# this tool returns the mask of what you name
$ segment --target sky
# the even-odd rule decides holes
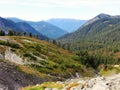
[[[0,0],[0,16],[3,17],[15,17],[26,20],[35,21],[46,20],[52,18],[63,18],[78,19],[85,20],[90,19],[101,13],[103,13],[113,15],[120,15],[120,0]]]

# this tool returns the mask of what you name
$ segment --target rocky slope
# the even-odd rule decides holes
[[[33,76],[23,72],[19,70],[18,69],[17,65],[16,65],[13,63],[9,62],[5,62],[5,60],[0,60],[0,90],[18,90],[18,88],[20,88],[24,86],[33,85],[38,84],[36,83],[40,83],[44,81],[44,79],[40,78],[36,77],[38,76]]]
[[[35,90],[120,90],[120,74],[116,74],[118,75],[115,75],[107,77],[100,77],[100,76],[93,78],[89,78],[83,79],[79,78],[75,79],[70,79],[64,82],[57,82],[45,83],[41,85],[37,85],[32,87],[28,87],[24,89],[21,90],[31,90],[31,88]],[[38,88],[40,89],[37,89]]]
[[[78,85],[76,86],[71,87],[70,90],[120,90],[120,74],[116,75],[115,75],[108,77],[99,77],[86,80],[79,80],[77,81]],[[62,90],[68,90],[66,88]],[[70,82],[73,83],[75,82]]]

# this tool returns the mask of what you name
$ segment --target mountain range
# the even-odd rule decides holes
[[[20,22],[25,22],[32,26],[33,28],[45,36],[46,36],[51,39],[54,39],[59,38],[64,35],[68,33],[68,32],[56,26],[44,21],[32,22],[34,21],[26,21],[21,19],[15,18],[7,18],[17,23]]]
[[[87,22],[87,20],[83,20],[69,19],[50,19],[46,21],[56,26],[61,28],[66,31],[70,33],[70,32],[74,32],[75,31],[80,27]]]
[[[0,17],[0,29],[6,32],[7,34],[9,30],[12,30],[18,32],[22,32],[20,33],[26,32],[26,34],[32,33],[34,35],[40,35],[38,36],[42,39],[47,39],[47,37],[43,35],[36,30],[28,24],[24,22],[16,23],[8,19],[3,19],[5,18]]]
[[[58,27],[44,21],[36,22],[32,22],[28,21],[27,23],[28,23],[39,32],[48,37],[52,39],[60,38],[62,36],[68,33],[68,32],[65,31]]]
[[[52,39],[56,39],[61,37],[62,36],[71,32],[74,32],[76,30],[86,22],[88,20],[82,20],[68,19],[51,19],[44,21],[32,22],[34,21],[26,21],[18,18],[14,18],[10,17],[12,18],[7,18],[15,22],[25,22],[29,24],[35,29],[44,35]]]
[[[89,20],[77,29],[76,31],[69,33],[66,32],[63,34],[64,31],[56,26],[44,21],[36,22],[26,21],[15,18],[13,21],[8,19],[0,18],[0,29],[4,30],[6,33],[10,30],[13,29],[12,30],[20,32],[24,32],[42,35],[44,40],[45,39],[49,36],[49,38],[55,39],[57,40],[53,40],[53,44],[46,41],[33,38],[24,36],[0,36],[0,88],[7,90],[17,90],[21,89],[21,88],[29,85],[28,89],[26,88],[22,90],[29,90],[33,89],[37,90],[52,89],[53,87],[61,89],[63,87],[65,87],[65,90],[70,90],[73,86],[77,87],[79,89],[87,87],[89,88],[94,85],[98,86],[93,82],[91,83],[93,84],[85,84],[85,82],[84,81],[88,78],[85,78],[82,80],[84,84],[82,86],[78,87],[81,83],[81,76],[82,77],[86,76],[99,76],[115,74],[120,72],[120,16],[113,16],[106,14],[102,13]],[[67,81],[71,83],[69,84],[68,84],[60,82],[60,79],[64,81],[69,78],[75,78],[76,76],[75,83],[69,81],[68,79]],[[92,79],[90,80],[91,77],[87,79],[87,83],[93,81],[100,80],[100,78],[96,79]],[[54,34],[58,35],[61,31],[64,36],[55,36]],[[110,87],[108,83],[104,83],[106,87]],[[34,88],[31,87],[31,85],[34,85],[37,84]],[[105,81],[106,80],[102,77],[101,81]],[[80,81],[77,81],[78,79],[80,77]],[[59,81],[55,83],[53,81]],[[68,86],[66,89],[66,85]],[[76,81],[78,82],[77,84]]]

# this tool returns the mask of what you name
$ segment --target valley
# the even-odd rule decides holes
[[[113,16],[102,13],[87,21],[82,26],[80,25],[78,30],[70,33],[56,26],[44,21],[37,22],[27,21],[22,20],[18,19],[14,21],[14,19],[11,20],[3,18],[0,18],[0,68],[0,82],[0,89],[5,90],[63,90],[98,90],[99,87],[102,90],[119,90],[120,80],[119,81],[120,71],[120,38],[119,34],[120,24],[120,16]]]

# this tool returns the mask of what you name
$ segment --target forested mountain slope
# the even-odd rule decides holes
[[[109,61],[114,63],[115,63],[117,59],[119,62],[120,58],[120,26],[120,16],[112,16],[105,14],[101,14],[97,16],[89,21],[80,28],[77,31],[70,34],[66,35],[58,40],[63,44],[61,46],[66,49],[68,49],[73,52],[80,55],[85,55],[82,53],[87,53],[89,55],[93,57],[93,59],[92,57],[93,62],[91,62],[92,65],[95,60],[95,62],[96,64],[101,62],[102,61],[107,62],[105,63],[109,62]],[[87,60],[89,61],[89,57]],[[110,60],[108,61],[105,60]],[[90,62],[88,62],[89,63],[90,65]]]
[[[119,29],[120,17],[118,16],[112,16],[105,14],[101,14],[99,15],[94,18],[90,20],[77,30],[77,31],[67,35],[61,38],[63,40],[78,39],[84,39],[88,38],[91,39],[89,38],[93,39],[93,38],[98,36],[101,35],[108,33],[114,30],[115,29]]]

